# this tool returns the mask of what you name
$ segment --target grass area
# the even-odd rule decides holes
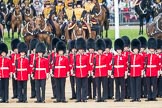
[[[120,37],[126,35],[132,40],[132,39],[137,38],[139,37],[138,32],[140,30],[136,29],[120,29]],[[114,43],[115,37],[115,31],[116,30],[112,29],[108,31],[108,36]],[[6,31],[4,37],[4,41],[8,46],[10,50],[11,46],[10,48],[11,41],[12,40],[8,38],[8,35]],[[15,33],[15,38],[17,38],[17,33]],[[146,37],[147,37],[145,32],[144,35]],[[105,36],[105,31],[104,34]],[[23,42],[23,37],[22,40]]]

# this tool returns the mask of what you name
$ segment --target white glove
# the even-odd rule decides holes
[[[30,76],[32,75],[28,74],[28,80],[30,80]]]
[[[109,76],[112,75],[112,70],[108,70],[108,74]]]
[[[9,79],[12,79],[12,75],[13,73],[11,71]]]
[[[50,71],[50,76],[53,77],[53,72],[51,68]]]
[[[72,76],[75,76],[73,69],[71,71]]]
[[[15,80],[17,80],[16,75],[17,74],[13,73],[13,76]]]
[[[49,73],[46,73],[46,79],[49,79]]]
[[[160,75],[162,75],[162,71],[160,71]]]
[[[35,75],[31,74],[31,77],[34,81],[34,76]]]
[[[67,72],[67,77],[71,76],[70,75],[70,72]]]
[[[126,71],[125,74],[125,79],[127,79],[128,75],[128,71]]]

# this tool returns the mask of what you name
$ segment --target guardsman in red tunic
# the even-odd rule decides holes
[[[141,96],[141,77],[143,70],[143,58],[142,54],[138,53],[140,52],[140,48],[141,44],[139,40],[137,39],[133,39],[131,43],[131,46],[132,52],[129,56],[130,60],[128,66],[130,69],[129,74],[130,72],[130,76],[131,92],[131,96],[132,100],[129,102],[133,102],[136,101],[141,102],[140,98]]]
[[[68,58],[69,62],[70,66],[69,64],[70,72],[70,81],[72,94],[72,98],[69,99],[71,100],[76,99],[76,81],[74,73],[76,73],[73,71],[75,71],[73,67],[74,65],[74,60],[76,60],[74,56],[75,56],[76,51],[75,44],[75,40],[71,40],[73,41],[69,41],[68,46],[69,53]]]
[[[13,39],[11,43],[11,47],[13,52],[12,53],[10,56],[12,64],[12,72],[16,71],[15,70],[15,62],[16,60],[19,56],[17,46],[20,42],[20,40],[16,38],[17,39]],[[17,98],[18,94],[17,93],[18,86],[17,85],[17,80],[14,79],[14,77],[12,77],[12,83],[13,95],[12,99]]]
[[[141,36],[138,39],[140,40],[140,43],[141,43],[140,54],[142,54],[143,57],[143,64],[145,68],[145,65],[147,60],[146,58],[148,57],[146,56],[147,55],[146,48],[147,48],[147,41],[145,37]],[[147,97],[147,84],[146,84],[146,77],[142,76],[142,79],[141,79],[141,96],[142,98],[146,98]],[[144,70],[144,69],[143,69]],[[143,72],[144,72],[144,71]]]
[[[130,54],[130,40],[128,36],[122,36],[121,38],[123,39],[124,43],[124,50],[122,54],[125,56],[127,61],[126,60],[127,64],[129,60],[128,58]],[[125,81],[125,89],[126,90],[125,93],[126,91],[125,96],[126,99],[130,99],[131,93],[130,80],[130,76],[128,73],[128,76]],[[127,70],[128,71],[129,71],[128,67]]]
[[[45,103],[45,95],[46,81],[47,77],[48,79],[49,73],[49,62],[47,58],[43,57],[43,55],[46,51],[46,48],[44,43],[41,42],[37,44],[36,47],[36,52],[38,55],[36,58],[35,62],[34,60],[34,71],[32,75],[32,78],[33,76],[35,80],[36,94],[37,101],[34,102],[37,103]]]
[[[36,45],[39,41],[39,40],[35,38],[31,40],[30,43],[30,52],[29,59],[30,69],[30,73],[34,72],[33,71],[34,59],[35,61],[36,55],[35,53]],[[36,97],[35,83],[34,78],[33,80],[30,76],[31,91],[31,98],[30,96],[31,99]]]
[[[162,67],[162,64],[161,66],[162,62],[162,40],[161,39],[157,39],[157,44],[158,42],[157,47],[157,54],[159,58],[160,62],[161,67],[160,65],[159,77],[157,83],[158,81],[158,88],[157,86],[158,90],[157,95],[158,97],[162,97],[162,69],[161,71]]]
[[[8,56],[7,58],[8,49],[7,45],[4,43],[0,43],[0,95],[2,99],[1,99],[0,103],[8,103],[9,101],[8,102],[9,94],[9,79],[11,72],[12,65],[11,64],[11,60]]]
[[[87,94],[88,78],[89,68],[90,68],[88,59],[88,55],[86,53],[85,55],[86,45],[86,41],[82,38],[78,38],[76,41],[76,48],[78,51],[76,55],[76,61],[74,65],[74,68],[76,68],[75,71],[76,69],[75,73],[76,79],[76,85],[77,101],[75,102],[87,102]]]
[[[158,73],[160,69],[160,61],[158,56],[157,55],[156,53],[155,55],[155,51],[157,47],[157,40],[154,38],[149,38],[148,42],[148,46],[149,52],[147,55],[147,66],[145,74],[146,78],[147,88],[148,96],[146,101],[157,101],[156,97],[157,95],[157,81]]]
[[[65,88],[66,78],[69,73],[69,65],[68,58],[65,56],[64,55],[66,52],[66,46],[64,42],[63,41],[59,41],[56,45],[56,51],[58,55],[56,57],[54,68],[54,76],[56,83],[56,102],[55,100],[56,104],[58,102],[68,103],[67,102],[65,98]]]
[[[54,71],[53,67],[57,53],[56,52],[56,46],[57,42],[61,39],[57,38],[53,38],[52,40],[51,51],[52,51],[50,55],[49,53],[48,59],[49,63],[50,74],[53,75],[53,71]],[[53,77],[51,77],[51,82],[53,97],[52,95],[51,99],[55,99],[56,97],[56,85],[55,78]]]
[[[18,87],[18,99],[17,103],[22,103],[20,102],[27,103],[27,86],[28,76],[30,76],[29,68],[30,70],[29,62],[28,58],[25,57],[27,53],[28,49],[27,45],[23,42],[20,42],[18,45],[18,52],[20,55],[20,57],[16,59],[16,63],[15,66],[16,66],[15,70],[14,77],[17,81]]]
[[[112,60],[113,54],[110,52],[112,47],[112,42],[109,38],[105,38],[107,39],[104,39],[106,46],[106,48],[104,53],[106,56],[107,63],[108,69],[108,83],[106,84],[108,84],[107,88],[108,86],[107,93],[108,91],[107,95],[107,99],[113,99],[114,93],[114,78],[111,77],[112,69]]]
[[[89,61],[88,59],[90,66],[90,72],[91,74],[94,70],[93,71],[94,67],[93,69],[94,66],[94,62],[95,50],[95,40],[91,38],[90,37],[87,41],[87,47],[88,53],[87,54],[89,58]],[[90,75],[88,78],[88,96],[87,94],[88,98],[88,99],[92,99],[92,88],[93,90],[93,99],[95,99],[96,95],[96,85],[95,78],[93,78],[93,75]],[[93,85],[91,88],[92,83]]]
[[[124,41],[120,38],[115,40],[115,45],[114,43],[115,50],[117,53],[117,55],[114,55],[114,61],[113,66],[114,70],[113,68],[114,71],[112,73],[113,76],[112,77],[114,76],[115,82],[115,102],[124,102],[125,94],[125,76],[127,76],[127,62],[126,57],[122,55],[122,51],[124,50]]]
[[[95,67],[94,74],[95,79],[96,83],[97,93],[97,98],[96,102],[106,102],[107,94],[107,81],[108,71],[108,67],[106,57],[106,55],[102,53],[104,52],[106,46],[104,40],[102,39],[98,39],[95,44],[97,53],[95,56],[94,69]],[[101,94],[101,84],[102,82],[103,93],[101,97]]]

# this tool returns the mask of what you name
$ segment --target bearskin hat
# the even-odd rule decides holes
[[[8,51],[8,46],[4,43],[0,43],[0,54],[3,52],[5,52],[7,55]]]
[[[131,42],[131,48],[133,52],[134,49],[138,49],[140,51],[141,44],[139,40],[137,39],[133,39]]]
[[[87,49],[95,49],[95,40],[91,38],[90,37],[87,41]]]
[[[74,47],[75,49],[75,40],[72,40],[68,42],[68,50],[71,51]]]
[[[59,41],[60,42],[57,42],[56,46],[56,50],[57,54],[61,49],[65,54],[66,52],[66,46],[65,42],[61,41]]]
[[[21,41],[17,38],[16,38],[12,40],[11,43],[11,48],[13,52],[15,48],[16,50],[17,48],[17,46],[20,42]]]
[[[157,40],[156,39],[151,37],[151,38],[148,39],[148,49],[156,49],[157,47]]]
[[[96,51],[101,50],[103,50],[104,51],[106,47],[105,42],[103,39],[99,39],[97,40],[96,41],[96,46],[95,44]]]
[[[55,37],[54,39],[53,37],[51,44],[52,42],[51,46],[52,50],[57,47],[56,46],[56,45],[58,41],[59,43],[60,39]]]
[[[37,44],[39,41],[38,39],[34,38],[30,41],[30,45],[28,46],[30,46],[30,50],[31,50],[35,49]]]
[[[23,52],[27,53],[28,49],[27,44],[23,42],[20,42],[18,45],[18,53]]]
[[[124,43],[124,47],[130,47],[130,40],[128,36],[122,36],[121,39],[123,39]]]
[[[119,38],[117,39],[116,39],[114,43],[115,51],[119,49],[121,49],[123,52],[124,48],[124,43],[123,39]]]
[[[46,51],[46,47],[44,43],[43,42],[39,42],[36,46],[36,53],[41,52],[44,54]]]
[[[162,40],[161,39],[157,39],[157,49],[162,49]]]
[[[141,36],[137,39],[139,39],[141,43],[141,48],[147,48],[147,41],[145,37]]]
[[[81,5],[82,7],[82,0],[77,0],[76,5]]]
[[[105,39],[104,40],[106,45],[106,49],[107,48],[111,49],[112,47],[112,43],[111,39],[107,38]]]
[[[75,43],[76,47],[77,50],[82,49],[86,51],[86,41],[82,38],[78,38]]]

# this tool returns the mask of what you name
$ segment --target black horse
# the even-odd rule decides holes
[[[151,15],[154,19],[153,8],[153,2],[150,0],[140,0],[142,1],[138,4],[140,5],[136,5],[135,8],[136,13],[139,15],[140,26],[139,35],[142,35],[143,33],[143,23],[144,17],[146,19],[146,23],[148,23],[151,17]]]

